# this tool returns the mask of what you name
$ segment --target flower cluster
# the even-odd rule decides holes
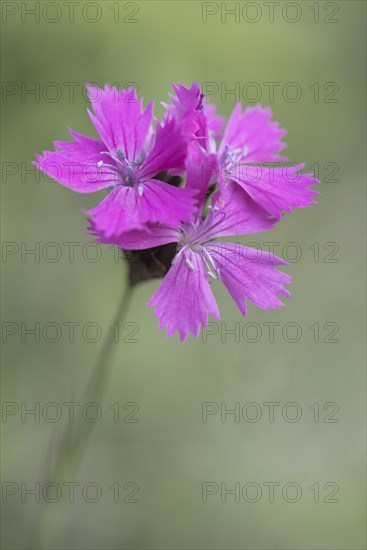
[[[36,166],[62,184],[80,193],[88,193],[105,189],[107,193],[104,199],[89,212],[90,232],[101,242],[112,243],[129,253],[151,252],[158,263],[161,252],[169,249],[161,273],[164,279],[148,304],[160,320],[160,328],[166,327],[168,337],[178,331],[183,341],[190,332],[198,337],[201,326],[207,326],[209,313],[218,319],[219,311],[209,283],[217,278],[225,285],[242,314],[246,315],[246,300],[265,310],[283,306],[277,295],[290,296],[285,287],[292,278],[274,267],[287,263],[271,254],[228,242],[219,242],[216,238],[248,234],[269,230],[287,212],[312,204],[317,193],[310,187],[319,182],[310,174],[302,174],[303,165],[284,165],[286,158],[280,154],[286,145],[281,141],[286,132],[272,119],[271,109],[256,106],[243,110],[240,103],[236,105],[226,125],[213,106],[209,105],[196,82],[189,88],[175,84],[168,104],[163,103],[165,112],[160,123],[153,115],[153,101],[145,109],[133,89],[119,91],[108,85],[103,89],[88,86],[88,93],[94,109],[89,115],[101,139],[91,139],[71,131],[73,142],[55,142],[55,151],[36,155]]]

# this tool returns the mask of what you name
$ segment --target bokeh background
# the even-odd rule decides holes
[[[2,439],[3,520],[2,541],[4,549],[56,548],[71,549],[365,549],[365,373],[364,369],[365,307],[365,20],[365,1],[315,2],[280,2],[271,24],[266,2],[237,2],[241,9],[239,22],[224,9],[237,9],[234,2],[167,1],[107,2],[77,2],[72,23],[65,2],[12,2],[2,2],[2,217],[3,257],[2,320],[17,333],[3,335],[3,408]],[[222,285],[213,284],[225,325],[215,334],[181,343],[177,336],[167,339],[146,303],[159,283],[151,280],[135,289],[125,321],[135,324],[122,327],[114,352],[105,395],[99,404],[103,415],[95,425],[77,472],[66,481],[76,481],[74,502],[69,502],[66,485],[59,502],[46,504],[56,493],[39,498],[20,489],[42,488],[47,480],[48,464],[69,426],[65,402],[81,402],[102,342],[86,341],[81,330],[87,323],[98,323],[105,337],[124,289],[127,269],[107,246],[95,262],[95,249],[87,247],[86,220],[82,210],[97,204],[98,196],[79,195],[32,172],[33,153],[52,149],[52,141],[68,139],[67,127],[95,137],[82,88],[85,82],[135,84],[145,99],[156,99],[156,114],[161,116],[171,81],[189,85],[193,80],[210,84],[220,114],[228,116],[238,98],[224,92],[254,81],[260,88],[262,105],[272,105],[274,116],[286,128],[289,158],[320,168],[321,196],[317,205],[286,217],[270,234],[251,236],[251,242],[280,242],[276,252],[294,258],[296,251],[286,243],[297,243],[301,256],[286,269],[294,278],[292,297],[280,311],[263,312],[250,305],[247,319],[243,319]],[[255,500],[256,486],[263,490],[256,503],[224,493],[236,483],[249,487],[247,500]],[[297,82],[303,96],[296,102],[281,93],[288,82]],[[217,403],[219,412],[202,421],[203,402]],[[295,343],[292,329],[282,335],[286,323],[297,323],[303,333]],[[241,418],[220,415],[221,406],[243,410]],[[273,343],[269,341],[266,322],[278,323]],[[23,331],[40,323],[40,341]],[[75,321],[75,342],[69,342],[67,324]],[[267,481],[276,483],[274,502],[269,501]],[[294,485],[284,489],[289,482],[297,483],[303,493],[295,503]],[[279,82],[272,102],[266,82]],[[55,334],[49,322],[63,329],[58,341],[50,343]],[[202,500],[204,482],[210,482],[213,494]],[[69,261],[67,244],[76,243],[74,262]],[[224,333],[239,323],[241,338]],[[24,250],[40,247],[40,258],[24,254]],[[274,423],[269,421],[269,402],[276,403]],[[40,418],[24,413],[30,408],[40,407]],[[55,250],[47,244],[54,243],[63,253],[54,263]],[[247,322],[256,323],[249,328],[247,341],[241,334]],[[58,407],[63,411],[60,420],[51,422]],[[301,409],[302,416],[295,422],[289,420]],[[319,342],[315,341],[315,323],[319,324]],[[38,9],[37,20],[27,10]],[[204,23],[203,10],[212,13]],[[112,421],[119,406],[119,422]],[[39,525],[37,539],[31,533]],[[102,489],[97,501],[95,487]]]

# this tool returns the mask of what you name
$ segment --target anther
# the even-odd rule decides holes
[[[121,148],[118,148],[117,147],[116,152],[118,156],[121,160],[125,160],[125,156],[124,153]]]
[[[191,261],[187,258],[185,258],[185,262],[186,264],[189,268],[189,269],[193,271],[195,268]]]

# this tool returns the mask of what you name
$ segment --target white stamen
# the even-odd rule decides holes
[[[187,266],[188,266],[190,270],[194,271],[195,267],[191,261],[187,258],[185,258],[185,262]]]
[[[140,197],[143,195],[144,191],[144,189],[142,185],[139,185],[138,188],[138,193]]]
[[[215,153],[217,148],[214,134],[214,131],[210,130],[209,129],[208,136],[209,148],[209,152]]]
[[[102,160],[98,162],[97,165],[99,168],[103,165],[103,161]]]
[[[214,261],[209,252],[203,247],[203,250],[204,254],[202,254],[202,258],[206,266],[208,275],[212,277],[213,279],[217,279],[216,268]]]

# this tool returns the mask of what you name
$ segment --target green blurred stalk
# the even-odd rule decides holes
[[[51,444],[46,469],[45,482],[52,482],[61,484],[66,481],[73,481],[77,472],[92,432],[94,424],[93,422],[85,422],[80,415],[77,421],[66,429],[57,445],[56,451],[57,455],[53,463],[51,455],[53,451]],[[115,342],[114,340],[115,334],[113,330],[109,330],[106,337],[89,381],[82,403],[94,402],[100,403],[105,392],[110,371],[108,367],[111,362]],[[45,538],[42,527],[52,528],[53,521],[47,521],[50,509],[50,504],[42,502],[40,513],[32,530],[31,534],[30,547],[39,550],[43,548],[42,544]],[[118,323],[118,325],[124,321],[130,302],[133,287],[127,285],[121,297],[120,303],[112,324]],[[55,506],[60,517],[59,506]]]

